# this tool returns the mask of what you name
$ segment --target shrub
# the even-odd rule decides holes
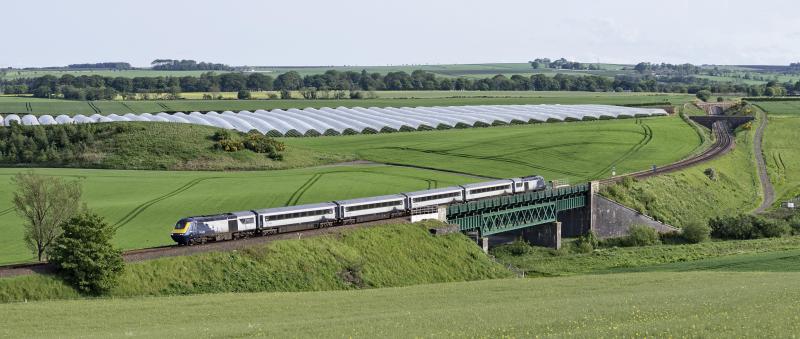
[[[715,169],[713,168],[706,168],[703,173],[710,179],[714,181],[718,180],[717,179],[717,173]]]
[[[285,89],[280,91],[280,98],[283,99],[292,99],[291,91]]]
[[[268,93],[268,95],[267,95],[269,99],[278,99],[279,97],[279,95],[275,93]]]
[[[227,130],[218,130],[212,135],[212,139],[215,141],[220,141],[224,140],[232,138],[231,137],[231,132]]]
[[[650,227],[643,225],[632,225],[629,229],[629,235],[626,237],[624,242],[625,246],[647,246],[659,244],[661,243],[658,232],[654,229]]]
[[[251,99],[251,92],[248,90],[239,90],[237,94],[237,98],[240,100],[246,100]]]
[[[790,229],[788,224],[779,220],[771,220],[746,214],[735,216],[726,216],[713,218],[708,222],[711,229],[711,235],[717,238],[724,239],[752,239],[770,237],[778,237],[789,233]]]
[[[682,231],[682,236],[687,242],[694,243],[699,243],[708,240],[711,232],[711,228],[707,224],[697,220],[694,220],[684,225]]]
[[[359,91],[351,91],[349,95],[350,97],[350,99],[363,99],[364,97],[363,93]]]
[[[73,217],[62,225],[63,233],[55,242],[50,254],[50,262],[56,266],[60,275],[82,293],[97,295],[107,291],[116,285],[118,276],[122,271],[124,266],[120,250],[114,248],[111,242],[115,232],[114,228],[109,225],[98,215],[88,212],[84,212]]]
[[[576,251],[580,253],[589,253],[593,252],[595,247],[597,247],[599,242],[596,236],[593,232],[589,232],[588,234],[578,237],[574,243]]]
[[[518,239],[510,244],[503,246],[503,250],[507,253],[515,256],[519,256],[527,254],[532,251],[532,247],[525,241],[521,239]]]

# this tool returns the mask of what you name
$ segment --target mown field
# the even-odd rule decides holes
[[[740,129],[735,137],[736,147],[731,152],[717,159],[676,172],[626,184],[619,184],[603,190],[604,195],[665,222],[679,227],[693,220],[705,222],[711,217],[746,213],[758,207],[763,198],[757,173],[753,143],[755,128],[759,122],[752,123],[753,129]]]
[[[474,182],[479,179],[451,174],[417,169],[380,166],[345,166],[335,167],[277,171],[243,172],[179,172],[65,169],[37,169],[36,173],[61,177],[68,180],[79,179],[84,186],[84,200],[88,206],[118,228],[114,244],[126,249],[148,247],[170,244],[169,230],[179,218],[187,216],[310,203],[411,191]],[[0,233],[0,263],[26,261],[34,258],[24,244],[21,221],[10,206],[13,187],[10,182],[11,177],[22,169],[0,169]]]
[[[764,101],[755,104],[767,112],[768,124],[765,133],[763,150],[770,179],[775,189],[777,206],[784,201],[800,196],[800,151],[797,147],[797,132],[800,128],[800,101]]]
[[[796,287],[800,272],[741,272],[632,273],[605,275],[590,275],[543,279],[510,279],[351,291],[288,293],[223,294],[192,296],[36,302],[4,305],[0,310],[4,323],[0,335],[11,337],[46,337],[59,336],[104,337],[117,336],[140,337],[255,336],[286,337],[526,337],[547,336],[596,337],[790,337],[800,331],[800,291]],[[41,326],[41,319],[48,319],[47,326]]]
[[[283,100],[206,100],[94,101],[73,101],[57,99],[43,99],[27,97],[0,96],[0,114],[14,113],[19,114],[64,114],[73,115],[110,114],[172,112],[243,110],[303,108],[311,107],[389,107],[445,106],[476,105],[532,104],[605,104],[618,105],[665,104],[670,103],[677,105],[693,100],[693,96],[681,94],[627,93],[561,92],[504,92],[496,91],[484,93],[472,92],[465,94],[461,92],[422,91],[404,92],[392,91],[384,94],[377,92],[378,98],[353,100],[318,99],[314,100],[299,99]]]
[[[611,120],[494,127],[490,128],[371,135],[340,136],[329,138],[283,138],[289,147],[308,149],[314,152],[340,154],[345,157],[353,154],[360,159],[433,168],[501,178],[534,174],[540,174],[549,179],[564,179],[577,182],[609,177],[613,168],[619,174],[646,169],[654,164],[659,165],[673,162],[682,158],[693,151],[701,142],[696,132],[678,117]]]

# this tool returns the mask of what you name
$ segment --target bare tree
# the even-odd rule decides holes
[[[60,178],[37,175],[32,170],[24,173],[18,173],[11,181],[17,188],[13,195],[13,203],[17,212],[25,221],[24,239],[29,248],[38,255],[38,260],[42,261],[48,248],[55,238],[62,233],[61,225],[78,212],[82,192],[80,184],[76,181],[66,182]]]

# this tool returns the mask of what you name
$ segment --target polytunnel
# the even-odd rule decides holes
[[[129,113],[122,115],[112,114],[108,115],[94,114],[88,117],[79,114],[73,117],[63,114],[54,118],[50,115],[35,116],[31,115],[20,116],[12,114],[0,118],[5,127],[14,121],[23,125],[118,122],[136,121],[155,122],[189,123],[237,130],[243,132],[254,130],[273,136],[308,136],[387,132],[391,131],[478,126],[483,126],[500,123],[518,123],[593,119],[642,116],[667,115],[666,111],[662,109],[628,107],[604,105],[540,105],[488,105],[435,107],[353,107],[289,109],[262,110],[233,112],[229,111],[202,113],[198,112],[169,114],[164,112],[135,114]]]
[[[3,122],[5,126],[10,126],[12,122],[13,123],[21,124],[21,118],[17,115],[15,114],[11,114],[5,117]]]
[[[36,116],[30,115],[26,115],[22,117],[21,121],[22,125],[29,126],[35,125],[39,125],[39,122]]]

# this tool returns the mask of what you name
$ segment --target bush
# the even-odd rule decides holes
[[[596,236],[593,232],[589,232],[588,234],[578,237],[576,241],[574,242],[575,250],[580,253],[590,253],[594,251],[595,247],[598,247],[599,241]]]
[[[717,177],[717,173],[715,169],[713,168],[706,168],[703,172],[708,178],[714,181],[716,181]]]
[[[363,93],[359,91],[351,91],[349,95],[350,97],[350,99],[363,99],[364,97]]]
[[[791,232],[788,224],[780,220],[772,220],[747,214],[735,216],[728,216],[712,218],[709,222],[711,229],[711,235],[717,238],[724,239],[753,239],[769,237],[778,237]]]
[[[696,97],[701,100],[705,102],[707,102],[710,98],[712,94],[709,90],[701,90],[696,93]]]
[[[285,89],[280,91],[280,98],[283,99],[292,99],[291,91]]]
[[[656,245],[661,243],[658,232],[654,229],[650,227],[643,225],[632,225],[629,229],[629,234],[623,242],[627,246],[645,246]]]
[[[251,92],[248,90],[239,90],[237,94],[237,98],[240,100],[246,100],[251,99]]]
[[[532,247],[525,241],[521,239],[518,239],[511,243],[498,248],[498,250],[514,256],[519,256],[528,254],[532,251]]]
[[[49,260],[56,266],[60,275],[82,293],[97,295],[106,292],[116,285],[117,279],[124,267],[120,250],[114,248],[111,242],[115,232],[114,228],[109,225],[98,215],[88,212],[84,212],[73,217],[62,225],[63,233],[55,242],[50,254]]]
[[[698,243],[703,242],[708,240],[710,236],[711,230],[707,223],[695,220],[688,223],[683,226],[682,231],[682,236],[687,242],[692,243]]]

